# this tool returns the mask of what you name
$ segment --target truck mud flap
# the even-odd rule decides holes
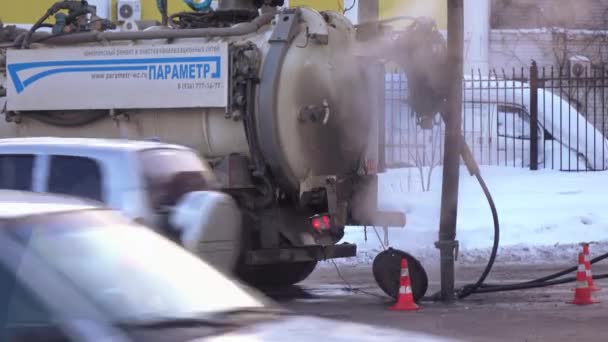
[[[319,261],[331,259],[352,257],[356,256],[357,248],[355,244],[344,243],[344,244],[328,246],[316,246],[296,247],[273,249],[265,249],[252,251],[248,251],[246,255],[246,263],[249,265],[258,265],[282,263],[287,263],[313,261]]]

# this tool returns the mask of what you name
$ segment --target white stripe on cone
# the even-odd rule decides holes
[[[411,287],[409,286],[400,286],[399,293],[402,294],[411,294],[412,292]]]
[[[578,266],[578,272],[585,272],[586,274],[586,270],[585,265],[581,264],[579,265]]]
[[[405,268],[401,270],[401,277],[409,277],[409,272],[408,268]]]
[[[587,288],[588,286],[588,282],[586,281],[577,281],[576,283],[577,288]]]

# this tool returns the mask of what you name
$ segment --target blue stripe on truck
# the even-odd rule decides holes
[[[211,69],[207,66],[203,68],[199,63],[214,63],[216,67],[214,72],[209,75],[213,79],[217,79],[221,77],[221,56],[206,56],[204,57],[154,58],[138,59],[92,60],[58,61],[33,62],[8,64],[7,68],[17,93],[21,93],[25,88],[42,79],[54,75],[64,73],[97,72],[122,71],[148,71],[150,75],[157,75],[151,78],[155,80],[162,79],[170,79],[170,77],[157,77],[160,75],[169,76],[162,73],[164,69],[167,73],[175,74],[173,70],[179,70],[176,65],[181,65],[189,62],[188,69],[198,70],[198,73],[178,73],[178,77],[207,77]],[[19,77],[19,73],[26,70],[54,67],[35,74],[24,80]],[[172,67],[165,64],[176,64]],[[165,65],[162,69],[158,65]],[[154,73],[150,72],[152,69]]]

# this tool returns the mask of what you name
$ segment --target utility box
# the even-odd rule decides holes
[[[584,77],[587,72],[587,76],[591,71],[591,62],[589,58],[581,55],[574,55],[569,58],[569,70],[571,77]]]
[[[118,21],[122,22],[129,21],[137,21],[141,20],[142,16],[141,4],[140,0],[118,0],[117,5],[116,12]]]

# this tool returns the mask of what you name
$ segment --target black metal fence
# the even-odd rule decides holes
[[[480,164],[528,168],[532,169],[547,168],[568,171],[608,170],[608,141],[605,136],[607,126],[608,76],[604,68],[551,67],[539,69],[534,63],[530,68],[506,71],[495,69],[484,75],[480,72],[472,72],[465,77],[463,88],[462,128],[465,139]],[[385,98],[386,102],[386,163],[388,167],[432,166],[442,164],[445,126],[437,113],[432,129],[422,129],[416,122],[416,117],[407,103],[408,85],[406,75],[400,72],[386,73]]]

